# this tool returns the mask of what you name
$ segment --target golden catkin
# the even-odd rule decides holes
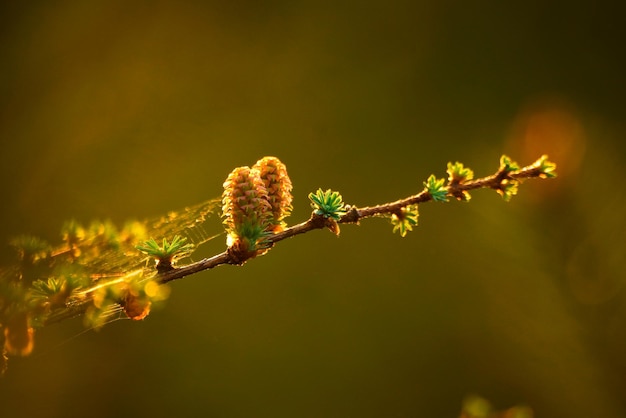
[[[257,170],[267,192],[267,199],[271,207],[272,215],[272,231],[277,232],[285,228],[284,218],[290,215],[292,208],[292,184],[287,172],[286,167],[277,157],[267,156],[259,160],[252,168],[252,170]]]
[[[267,191],[258,170],[253,170],[246,166],[236,168],[231,172],[224,183],[224,191],[222,197],[222,206],[224,221],[228,235],[229,246],[241,239],[248,241],[252,249],[258,240],[271,224],[272,214],[272,208],[268,200]]]

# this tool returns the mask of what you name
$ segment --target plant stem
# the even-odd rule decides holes
[[[446,186],[447,196],[458,196],[459,192],[483,188],[498,189],[504,179],[522,180],[528,178],[542,177],[542,171],[534,164],[515,171],[508,172],[501,168],[493,175]],[[349,207],[347,213],[338,220],[338,224],[354,224],[365,218],[398,213],[401,209],[413,204],[424,203],[434,199],[426,188],[417,194],[392,202],[365,208]],[[163,284],[206,270],[225,264],[236,265],[243,264],[227,250],[212,257],[203,259],[197,262],[173,269],[159,275],[158,281]],[[267,238],[268,243],[273,244],[288,238],[326,227],[330,227],[329,223],[335,222],[313,213],[307,221],[292,226]]]

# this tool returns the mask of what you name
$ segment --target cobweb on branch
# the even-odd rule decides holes
[[[146,239],[152,238],[159,242],[164,239],[171,241],[176,235],[187,239],[188,243],[193,244],[193,251],[197,250],[201,245],[223,234],[223,230],[219,218],[221,199],[212,199],[175,211],[170,211],[166,215],[141,222],[128,223],[126,228],[135,228],[144,229],[141,234]],[[121,241],[119,248],[108,248],[100,254],[89,261],[89,268],[93,274],[123,274],[136,269],[146,267],[150,258],[133,247],[140,242],[132,238],[127,242]],[[87,242],[77,247],[82,251],[90,251],[93,243]]]

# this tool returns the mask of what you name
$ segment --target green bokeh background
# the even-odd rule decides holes
[[[560,166],[558,180],[526,182],[510,204],[491,191],[476,191],[472,202],[422,205],[419,228],[404,239],[392,234],[388,221],[376,219],[343,228],[340,239],[320,230],[285,242],[243,267],[221,267],[174,283],[168,303],[142,322],[118,321],[97,332],[84,332],[80,318],[37,331],[35,353],[27,359],[13,358],[0,387],[0,417],[159,417],[182,416],[247,417],[457,417],[465,396],[479,393],[499,408],[529,404],[538,417],[626,417],[626,351],[625,238],[623,168],[626,109],[623,6],[584,2],[484,2],[213,2],[119,1],[2,3],[0,17],[0,173],[3,195],[0,242],[20,234],[34,234],[56,243],[64,220],[110,219],[121,225],[125,219],[152,217],[217,196],[230,169],[275,154],[287,165],[294,187],[294,222],[306,219],[310,210],[306,195],[319,187],[340,190],[348,204],[379,204],[417,192],[431,172],[444,177],[446,162],[460,160],[483,176],[495,170],[502,152],[525,164],[547,152]],[[199,257],[222,251],[222,237],[202,248]],[[13,256],[5,245],[0,258],[7,264]],[[221,229],[217,218],[209,228]]]

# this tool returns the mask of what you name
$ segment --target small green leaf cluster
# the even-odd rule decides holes
[[[455,183],[459,184],[464,182],[468,180],[472,180],[474,177],[474,172],[469,168],[464,166],[462,163],[458,162],[452,163],[448,161],[447,167],[448,179],[449,183]]]
[[[510,174],[519,170],[520,170],[520,166],[508,156],[502,155],[500,159],[500,167],[498,173],[502,177],[500,183],[496,186],[496,190],[503,198],[506,202],[510,201],[513,196],[517,195],[519,188],[519,180],[510,177]]]
[[[530,167],[537,167],[540,172],[539,178],[553,178],[557,177],[556,170],[556,164],[548,160],[548,155],[543,155]]]
[[[48,257],[51,251],[51,246],[45,241],[37,237],[26,235],[21,235],[11,240],[10,245],[17,251],[18,257],[23,264],[34,264]]]
[[[54,272],[55,275],[47,278],[34,281],[30,293],[30,305],[36,308],[33,311],[41,313],[32,317],[34,326],[41,326],[49,314],[55,309],[65,307],[68,301],[76,291],[89,285],[89,278],[83,274],[72,272],[72,266],[58,269]]]
[[[448,202],[447,195],[448,191],[445,185],[445,178],[437,179],[435,175],[431,174],[428,178],[424,185],[427,191],[434,201],[443,202]]]
[[[503,179],[500,183],[496,190],[502,197],[506,202],[509,202],[513,196],[517,195],[519,188],[519,181],[514,179]]]
[[[168,242],[167,238],[163,238],[161,246],[152,238],[141,245],[134,246],[136,249],[154,258],[157,262],[157,271],[164,272],[172,269],[175,259],[180,259],[190,254],[194,249],[193,244],[186,242],[187,238],[175,235],[171,242]]]
[[[341,193],[328,189],[324,191],[320,188],[315,193],[311,193],[307,196],[311,202],[314,214],[335,221],[339,221],[347,212]]]
[[[502,155],[500,159],[500,166],[499,171],[507,172],[507,173],[520,170],[520,166],[514,161],[511,158],[506,155]]]
[[[468,201],[472,198],[468,191],[459,189],[458,186],[474,178],[474,172],[470,168],[464,167],[463,163],[457,162],[454,163],[448,162],[447,168],[449,192],[460,201]]]
[[[392,214],[390,219],[393,226],[393,233],[398,232],[401,237],[405,237],[409,231],[412,231],[413,227],[418,225],[418,206],[417,204],[411,205],[401,208],[400,211]]]

